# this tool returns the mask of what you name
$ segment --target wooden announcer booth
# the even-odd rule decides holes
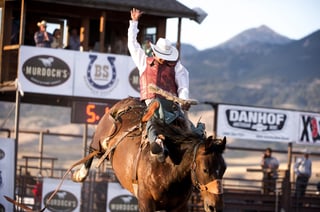
[[[117,73],[128,71],[121,69],[129,66],[117,67],[117,64],[110,64],[110,57],[119,57],[122,63],[129,63],[127,59],[119,56],[129,56],[126,46],[127,32],[130,16],[130,10],[135,7],[145,12],[139,23],[140,32],[138,38],[141,45],[146,39],[155,42],[160,37],[165,37],[167,30],[173,30],[177,32],[177,38],[176,45],[179,50],[180,45],[182,17],[200,23],[206,15],[201,9],[190,9],[176,0],[140,0],[134,1],[126,0],[122,1],[114,0],[18,0],[0,0],[0,15],[1,19],[0,30],[0,79],[1,87],[0,94],[1,100],[15,101],[15,90],[21,85],[15,80],[25,76],[32,84],[39,86],[34,90],[28,90],[26,84],[22,84],[23,97],[21,102],[65,106],[71,106],[74,101],[83,100],[89,101],[102,98],[102,96],[97,96],[93,93],[84,97],[75,95],[71,92],[59,93],[67,88],[58,89],[59,92],[47,92],[48,84],[68,83],[67,79],[49,79],[54,73],[47,70],[47,79],[34,76],[19,74],[19,69],[30,67],[31,62],[34,71],[42,67],[36,66],[32,60],[48,59],[52,60],[50,56],[60,63],[60,67],[54,61],[52,69],[63,69],[67,67],[70,80],[77,80],[73,78],[79,75],[79,69],[88,69],[88,64],[81,63],[81,55],[95,54],[108,57],[106,64],[100,63],[94,67],[102,71],[116,69]],[[58,27],[62,31],[64,49],[35,48],[34,34],[38,29],[37,23],[43,20],[48,23],[47,31],[51,32]],[[68,49],[68,38],[71,29],[76,29],[81,41],[81,51],[76,52]],[[166,29],[166,21],[170,18],[177,18],[177,27],[172,29]],[[103,100],[109,99],[108,95],[104,95]],[[131,77],[135,79],[134,72]],[[55,82],[44,82],[50,80]],[[57,90],[55,86],[50,87]]]

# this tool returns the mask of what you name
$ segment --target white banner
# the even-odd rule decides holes
[[[13,211],[13,204],[7,201],[3,196],[7,196],[11,198],[11,199],[15,199],[14,196],[14,183],[15,155],[15,141],[14,139],[4,138],[0,138],[0,211]]]
[[[108,183],[107,200],[107,212],[114,212],[135,211],[139,211],[138,206],[138,202],[136,198],[130,192],[125,189],[118,183]]]
[[[251,107],[242,106],[226,105],[218,105],[217,120],[217,135],[243,139],[280,142],[292,142],[297,141],[298,133],[298,127],[297,114],[292,111],[274,109]]]
[[[315,145],[320,145],[320,114],[303,112],[297,112],[298,114],[299,132],[297,140],[296,140],[298,144]]]
[[[73,65],[74,63],[74,55],[73,51],[67,50],[44,48],[35,47],[27,46],[20,46],[19,57],[19,68],[18,77],[22,87],[22,90],[26,92],[37,93],[49,94],[62,95],[66,95],[71,96],[73,91],[74,69]]]
[[[118,100],[130,96],[139,97],[139,74],[134,63],[130,56],[111,54],[88,52],[83,52],[68,50],[33,47],[29,46],[21,46],[20,48],[18,77],[23,91],[32,93],[36,93],[60,95],[96,98],[109,99],[114,99]]]
[[[132,60],[129,56],[118,55],[112,54],[107,54],[88,52],[75,52],[75,69],[76,71],[74,85],[74,96],[81,96],[101,98],[108,99],[122,99],[128,97],[129,95],[134,96],[139,96],[139,92],[137,91],[131,86],[129,77],[131,72],[136,68]]]
[[[47,205],[47,209],[46,210],[54,212],[69,211],[76,212],[80,211],[81,197],[81,185],[83,184],[72,182],[74,181],[69,180],[65,180],[59,190]],[[55,190],[61,181],[60,179],[45,178],[43,179],[42,202],[42,208],[44,207],[44,203],[48,201],[47,200]]]

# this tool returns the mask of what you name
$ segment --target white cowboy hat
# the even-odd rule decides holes
[[[178,51],[171,43],[168,39],[163,38],[159,38],[156,44],[157,45],[155,45],[151,43],[151,47],[155,55],[160,58],[169,61],[175,61],[177,60],[179,55]]]
[[[45,20],[41,20],[43,21],[37,23],[37,25],[39,28],[42,24],[42,26],[47,26],[47,22]]]

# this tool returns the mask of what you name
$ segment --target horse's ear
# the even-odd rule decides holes
[[[214,147],[217,153],[218,152],[222,154],[224,151],[226,147],[226,137],[222,138],[224,139],[213,139],[214,143]]]
[[[213,136],[209,136],[205,141],[205,148],[206,150],[210,149],[210,148],[214,142]]]

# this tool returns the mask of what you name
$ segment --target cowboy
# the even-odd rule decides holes
[[[35,43],[37,47],[51,47],[51,43],[53,42],[53,38],[52,34],[46,31],[47,26],[47,22],[45,20],[41,20],[43,21],[37,23],[38,28],[39,26],[39,31],[35,32],[34,37]]]
[[[183,65],[178,61],[179,54],[178,50],[174,47],[168,39],[163,38],[159,38],[155,45],[151,43],[152,52],[153,52],[151,57],[147,56],[141,46],[137,41],[138,27],[138,21],[143,12],[134,8],[131,11],[131,20],[129,21],[128,36],[128,48],[132,58],[139,70],[140,80],[140,99],[146,103],[146,105],[150,107],[156,105],[160,108],[167,108],[162,106],[162,102],[158,100],[158,95],[148,89],[149,84],[153,84],[166,91],[182,99],[188,100],[189,96],[189,73]],[[151,155],[157,156],[159,161],[163,161],[165,157],[166,151],[163,142],[165,138],[163,135],[158,135],[153,126],[151,118],[147,123],[148,137],[151,148]],[[176,110],[169,116],[165,117],[166,124],[181,115],[181,110]],[[183,110],[187,110],[191,107],[189,103],[180,106]]]

